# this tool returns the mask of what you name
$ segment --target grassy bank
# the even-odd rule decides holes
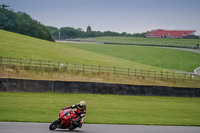
[[[22,35],[14,33],[1,30],[0,31],[0,56],[9,57],[10,57],[39,60],[46,60],[46,61],[50,60],[56,62],[67,62],[73,64],[81,64],[94,65],[99,66],[97,65],[106,66],[110,66],[114,67],[115,66],[120,67],[137,68],[151,70],[163,70],[163,68],[156,67],[140,63],[127,60],[126,60],[112,56],[102,54],[88,51],[83,49],[72,47],[68,45],[61,43],[54,43]]]
[[[82,43],[84,44],[66,43],[54,43],[22,35],[1,30],[0,31],[0,56],[9,57],[29,59],[38,60],[46,60],[46,61],[50,60],[56,62],[67,62],[73,64],[97,65],[114,67],[130,68],[144,70],[156,70],[161,71],[161,70],[165,71],[166,70],[170,71],[179,70],[184,71],[193,72],[193,70],[199,66],[199,54],[190,52],[182,51],[171,49],[156,47],[144,47],[140,46],[102,45],[88,44]]]
[[[86,94],[67,94],[45,93],[20,93],[0,92],[0,121],[18,121],[41,122],[51,122],[56,119],[61,108],[75,103],[81,100],[85,100],[87,103],[87,113],[84,122],[88,123],[129,124],[161,125],[171,125],[200,126],[200,98],[191,98],[169,97],[128,96],[110,95]]]
[[[120,45],[111,45],[103,44],[99,45],[89,44],[82,44],[79,43],[75,44],[65,44],[68,46],[91,52],[109,56],[128,61],[135,62],[140,63],[138,64],[152,66],[164,69],[177,70],[192,72],[194,71],[194,69],[198,67],[200,62],[199,61],[200,54],[178,50],[165,48],[161,47],[140,46]],[[122,65],[126,66],[126,63]],[[136,66],[131,66],[134,67]]]
[[[160,38],[151,38],[135,37],[97,37],[93,38],[81,39],[82,40],[98,42],[102,43],[104,42],[113,43],[117,43],[132,44],[136,44],[153,45],[171,46],[184,47],[188,47],[193,48],[191,47],[195,46],[200,43],[200,39],[182,39]]]
[[[7,78],[24,79],[43,80],[47,80],[74,81],[94,82],[122,84],[141,85],[150,85],[163,86],[180,87],[199,88],[200,88],[200,84],[199,80],[193,80],[175,79],[157,79],[145,77],[139,77],[122,75],[106,74],[108,73],[103,74],[89,73],[84,72],[66,71],[58,71],[54,70],[50,71],[32,70],[27,70],[21,69],[18,67],[10,68],[6,68],[2,67],[1,69],[0,67],[0,77],[3,78]]]
[[[130,68],[139,70],[160,71],[174,71],[178,70],[185,71],[189,71],[193,72],[194,69],[199,66],[199,54],[195,53],[164,48],[156,47],[125,46],[117,45],[105,45],[93,44],[59,43],[55,43],[34,38],[6,31],[0,30],[0,56],[18,58],[37,60],[42,60],[46,61],[67,63],[74,64],[94,65],[95,66],[109,67]],[[198,81],[166,80],[152,79],[145,77],[132,77],[112,75],[113,74],[106,75],[84,74],[73,72],[58,73],[52,72],[43,72],[41,73],[23,70],[16,68],[12,69],[8,68],[0,68],[0,77],[5,78],[19,78],[23,79],[26,78],[30,79],[51,80],[83,81],[102,82],[112,83],[146,85],[176,86],[187,87],[199,87],[200,85]]]

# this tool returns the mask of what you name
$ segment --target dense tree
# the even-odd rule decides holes
[[[145,34],[147,33],[143,33],[129,34],[125,32],[121,33],[121,34],[117,32],[107,31],[103,32],[97,31],[92,31],[91,26],[88,26],[86,30],[86,32],[85,32],[80,28],[76,29],[72,27],[64,27],[60,28],[60,31],[59,29],[55,27],[47,26],[47,28],[54,38],[54,39],[58,40],[59,39],[63,40],[65,39],[82,38],[93,37],[110,36],[118,36],[135,37],[145,37]],[[60,39],[59,36],[59,32],[60,34]]]
[[[106,32],[103,32],[103,36],[120,36],[120,33],[108,31],[104,31]]]
[[[9,6],[4,5],[0,5],[0,29],[1,29],[5,30],[22,34],[37,38],[46,40],[50,41],[54,41],[54,40],[51,35],[49,31],[48,31],[46,27],[37,21],[32,19],[29,15],[23,12],[19,12],[15,13],[12,9],[8,9]]]
[[[50,26],[46,26],[47,29],[54,38],[55,40],[59,40],[59,32],[60,32],[58,28]]]
[[[13,31],[14,33],[15,29],[15,20],[17,16],[18,15],[7,9],[8,6],[4,5],[1,5],[0,8],[0,29],[8,30],[9,31]]]
[[[83,29],[78,28],[80,29],[76,29],[71,27],[62,27],[60,30],[60,39],[69,39],[83,37],[84,33],[85,32],[81,30]]]
[[[92,30],[90,24],[87,28],[86,32],[91,32]]]
[[[93,31],[90,25],[87,27],[86,32],[84,31],[80,28],[76,29],[72,27],[63,27],[59,29],[55,27],[48,26],[44,26],[44,25],[37,21],[32,19],[29,15],[23,12],[18,12],[16,13],[6,5],[0,5],[0,29],[1,29],[18,33],[38,38],[46,40],[52,41],[60,39],[66,39],[81,38],[92,37],[111,36],[117,36],[136,37],[144,37],[147,32],[141,33],[129,34],[125,32],[120,33],[116,32],[108,31],[103,32],[97,31]],[[200,38],[199,36],[191,35],[186,38],[198,39]]]

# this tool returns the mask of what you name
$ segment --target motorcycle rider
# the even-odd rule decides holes
[[[68,107],[62,108],[62,110],[68,109],[72,109],[76,108],[76,116],[77,116],[75,120],[73,122],[74,126],[77,127],[81,128],[82,126],[83,120],[85,116],[86,112],[86,102],[82,101],[81,101],[78,103]]]

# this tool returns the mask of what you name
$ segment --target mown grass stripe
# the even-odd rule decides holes
[[[173,125],[196,126],[200,126],[200,98],[193,98],[171,97],[145,96],[127,96],[111,95],[89,94],[67,94],[45,93],[40,93],[4,92],[0,92],[0,121],[18,121],[41,122],[51,122],[56,119],[61,108],[71,105],[78,102],[82,100],[86,101],[87,105],[87,112],[86,116],[84,120],[85,123],[122,124],[133,124],[156,125]]]

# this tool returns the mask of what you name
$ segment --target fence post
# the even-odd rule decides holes
[[[75,63],[74,66],[75,71],[76,73],[76,69],[77,67]]]
[[[135,68],[135,78],[136,76],[136,75],[137,71],[136,73],[137,70]]]
[[[58,62],[58,70],[60,70],[60,62]]]
[[[68,63],[66,63],[66,71],[68,71]]]
[[[30,59],[30,69],[32,69],[32,59]]]
[[[3,62],[2,64],[3,60],[3,57],[1,55],[0,60],[0,64],[2,67]]]
[[[12,57],[10,57],[10,67],[12,67]]]
[[[141,77],[143,77],[143,71],[145,70],[141,70]]]
[[[99,75],[101,71],[101,66],[99,64]]]
[[[162,80],[163,73],[161,70],[161,78]]]
[[[130,68],[128,68],[128,76],[130,76]]]
[[[167,73],[167,80],[168,78],[168,71]]]
[[[190,74],[190,80],[192,80],[192,74]]]
[[[85,65],[83,63],[83,72],[84,74]]]
[[[48,61],[49,65],[48,63],[49,69],[50,71],[51,68],[51,63],[50,65],[51,61],[50,60]]]
[[[154,73],[154,79],[156,79],[156,70]]]
[[[93,71],[93,65],[91,65],[91,74]]]
[[[42,60],[40,60],[40,71],[42,67]]]
[[[22,57],[21,59],[20,57],[20,67],[22,70],[23,61]]]

